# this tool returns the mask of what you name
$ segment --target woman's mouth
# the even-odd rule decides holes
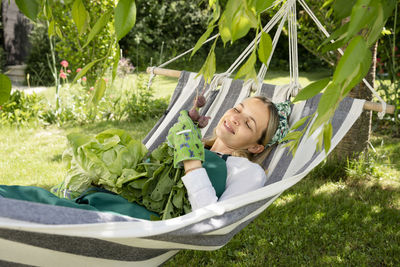
[[[224,121],[224,123],[223,124],[226,129],[233,134],[235,134],[234,130],[233,129],[227,122],[228,121]]]

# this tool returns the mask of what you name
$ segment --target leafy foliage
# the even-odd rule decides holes
[[[31,49],[29,55],[27,59],[25,73],[29,75],[29,79],[30,85],[37,86],[50,86],[54,84],[54,78],[52,74],[50,66],[51,58],[50,49],[50,45],[47,32],[47,26],[43,22],[39,22],[34,24],[33,30],[30,33],[29,39],[31,44]],[[56,61],[58,62],[61,60],[57,59]]]
[[[345,18],[350,18],[327,39],[319,47],[322,53],[338,49],[348,44],[347,48],[337,65],[330,83],[320,83],[327,84],[325,88],[321,87],[320,91],[325,90],[317,109],[316,117],[308,134],[312,135],[319,127],[324,127],[318,137],[318,147],[322,149],[322,142],[325,141],[325,151],[330,150],[327,144],[331,137],[331,128],[330,121],[339,103],[349,92],[366,75],[371,64],[371,54],[369,47],[376,42],[387,19],[391,15],[396,4],[396,0],[382,0],[378,1],[362,0],[353,1],[339,0],[329,0],[325,2],[324,7],[329,7],[328,14],[332,14],[340,22]],[[256,36],[262,30],[260,20],[262,11],[271,6],[272,2],[260,4],[256,1],[237,1],[229,0],[220,16],[218,1],[210,1],[210,5],[213,10],[215,17],[219,16],[218,23],[214,20],[209,23],[208,28],[213,27],[217,23],[220,36],[224,44],[235,41],[243,37],[252,29],[256,29]],[[239,71],[241,77],[254,78],[255,53],[256,45],[254,51]],[[214,54],[212,48],[200,72],[207,81],[211,80],[215,67],[210,62]],[[296,142],[300,137],[296,135],[289,144],[292,150],[296,151],[298,142]],[[306,90],[314,90],[310,95],[314,94],[315,88],[309,87]],[[260,57],[260,61],[266,60]]]
[[[383,129],[389,130],[389,132],[395,136],[400,136],[400,68],[400,52],[397,39],[398,40],[400,32],[400,19],[397,17],[400,12],[400,3],[398,3],[395,11],[395,15],[388,20],[387,27],[383,32],[384,33],[383,37],[379,40],[378,50],[377,67],[378,74],[377,75],[378,87],[379,91],[383,94],[383,98],[387,103],[395,106],[395,112],[393,115],[387,114],[383,122],[379,122]]]
[[[208,18],[206,7],[202,4],[198,4],[198,1],[192,1],[176,0],[172,1],[142,0],[137,0],[136,4],[138,8],[137,13],[137,20],[135,25],[129,33],[119,41],[124,56],[130,59],[133,64],[141,71],[150,65],[157,65],[174,56],[190,48],[195,44],[197,39],[201,36],[206,26]],[[187,58],[183,62],[187,64]],[[206,55],[203,50],[202,55]]]
[[[111,65],[112,61],[108,56],[112,56],[117,53],[115,44],[109,45],[113,42],[114,34],[113,20],[110,16],[108,21],[103,22],[101,29],[96,34],[95,40],[87,31],[89,29],[94,29],[97,22],[101,20],[102,16],[110,14],[114,7],[114,1],[110,0],[104,1],[85,0],[62,4],[58,2],[51,5],[52,16],[63,37],[57,40],[55,48],[58,58],[61,60],[65,59],[69,62],[72,73],[76,73],[76,69],[83,68],[98,59],[102,59],[102,64],[93,64],[86,74],[89,84],[93,85],[98,77],[102,75],[103,69],[103,65]],[[92,41],[87,44],[87,38],[91,37]],[[112,51],[110,55],[109,49]]]
[[[63,161],[67,164],[68,171],[65,179],[58,192],[62,192],[67,189],[78,195],[94,185],[109,190],[122,196],[131,202],[135,202],[160,215],[162,219],[168,219],[182,215],[191,211],[190,205],[184,185],[180,178],[184,173],[182,169],[173,167],[173,150],[165,142],[148,156],[147,148],[139,141],[133,139],[124,130],[116,129],[111,129],[102,132],[93,137],[78,133],[67,135],[70,147],[63,153]]]
[[[10,96],[7,102],[0,106],[0,125],[4,125],[27,126],[33,123],[39,125],[41,116],[46,107],[45,103],[44,98],[37,95],[35,93],[31,94],[26,94],[20,91],[14,91]]]

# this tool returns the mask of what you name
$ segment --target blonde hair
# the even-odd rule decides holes
[[[270,142],[274,135],[278,127],[279,121],[279,117],[278,112],[274,105],[268,98],[260,96],[254,96],[253,98],[257,99],[263,102],[267,107],[269,111],[269,119],[268,124],[266,128],[262,133],[261,137],[257,143],[263,145],[264,147]],[[243,149],[235,150],[232,154],[232,156],[242,157],[246,158],[255,163],[262,165],[263,162],[272,150],[273,146],[269,146],[271,147],[266,148],[260,153],[250,153],[247,149]],[[211,148],[216,140],[215,128],[213,134],[212,138],[203,139],[203,142],[206,147]]]

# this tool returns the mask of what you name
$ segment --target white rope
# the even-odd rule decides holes
[[[244,60],[253,50],[255,47],[255,42],[259,43],[262,34],[258,34],[256,37],[241,54],[226,72],[230,75],[234,72],[234,71]],[[287,1],[271,19],[263,29],[264,32],[268,33],[277,23],[287,12],[288,6],[289,6]]]
[[[255,47],[255,42],[259,43],[262,34],[258,34],[256,37],[245,49],[237,58],[234,63],[230,66],[226,72],[214,75],[211,83],[209,89],[210,91],[216,89],[219,83],[218,82],[232,75],[232,74],[242,63],[251,53]],[[287,2],[286,2],[271,19],[263,29],[264,32],[269,32],[283,16],[287,14],[287,11],[289,6]],[[272,7],[275,3],[279,3],[284,2],[279,0],[274,2],[268,9]]]
[[[274,37],[272,44],[272,50],[267,62],[267,65],[263,64],[262,65],[257,76],[257,81],[258,81],[256,89],[256,94],[259,94],[259,92],[261,89],[263,80],[264,80],[266,74],[271,60],[280,36],[285,22],[287,19],[287,12],[283,18],[282,18]]]
[[[329,39],[330,35],[323,26],[315,15],[303,0],[298,0],[304,9],[314,21],[318,27],[324,34]],[[379,114],[378,115],[379,119],[383,119],[384,115],[386,114],[386,110],[387,104],[378,94],[370,84],[364,77],[363,79],[364,83],[377,99],[378,99],[382,106],[382,111],[377,113]],[[342,56],[343,54],[343,50],[339,48],[337,49]],[[332,44],[335,41],[331,40]]]
[[[300,87],[299,83],[298,60],[298,52],[297,47],[298,49],[297,38],[297,29],[296,6],[296,1],[294,1],[290,8],[288,18],[289,38],[290,60],[290,85],[291,89],[290,94],[292,96],[296,96]]]
[[[274,38],[272,44],[272,50],[269,58],[268,59],[267,65],[263,64],[262,63],[262,67],[261,67],[258,75],[258,79],[259,81],[263,81],[264,78],[270,63],[272,56],[274,52],[283,28],[285,22],[287,18],[287,13],[282,19],[280,24],[274,36]]]
[[[157,67],[160,68],[161,68],[184,56],[189,53],[193,51],[194,49],[194,47],[190,49],[177,56],[162,64]],[[155,66],[151,67],[151,74],[148,83],[148,89],[151,87],[152,81],[155,76],[154,71]],[[217,38],[220,34],[219,33],[215,35],[206,40],[203,44],[203,45]]]

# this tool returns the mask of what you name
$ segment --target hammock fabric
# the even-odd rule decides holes
[[[136,264],[150,266],[155,266],[163,263],[182,249],[215,250],[225,245],[232,237],[253,220],[263,211],[285,190],[299,181],[326,157],[325,151],[315,151],[316,143],[314,136],[305,137],[301,141],[295,158],[281,145],[274,149],[266,160],[264,165],[269,179],[264,187],[252,192],[210,205],[180,217],[164,221],[146,221],[112,213],[106,213],[35,203],[4,198],[0,198],[0,264],[17,263],[44,266],[83,265],[106,266],[114,264],[120,266]],[[167,111],[144,140],[147,147],[153,149],[164,140],[170,126],[175,123],[180,110],[189,108],[197,91],[202,89],[204,81],[194,73],[182,72],[181,76]],[[223,113],[249,95],[251,90],[240,80],[224,79],[221,89],[207,92],[208,100],[203,112],[212,117],[210,126],[204,129],[203,135],[209,135]],[[341,103],[332,121],[333,131],[331,150],[337,145],[362,112],[363,100],[346,98]],[[320,95],[293,106],[290,121],[290,126],[303,117],[315,112]],[[282,94],[279,86],[263,84],[258,93],[279,102]]]

